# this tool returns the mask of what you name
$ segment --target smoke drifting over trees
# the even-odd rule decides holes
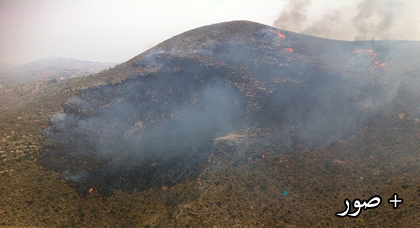
[[[278,18],[274,21],[273,26],[278,28],[310,35],[333,39],[350,40],[382,40],[401,39],[401,30],[404,30],[406,39],[418,40],[420,38],[414,35],[418,29],[410,25],[415,17],[414,13],[410,9],[410,2],[396,1],[392,1],[364,0],[353,6],[347,6],[343,8],[325,8],[322,16],[311,17],[310,10],[312,5],[310,0],[301,0],[299,1],[290,1],[288,5],[282,10]]]

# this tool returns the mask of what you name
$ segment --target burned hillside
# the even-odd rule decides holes
[[[239,165],[256,151],[270,148],[279,153],[295,153],[305,148],[309,150],[326,147],[350,136],[369,126],[394,99],[400,89],[401,82],[415,82],[415,70],[419,67],[410,63],[419,58],[419,48],[412,42],[375,41],[357,42],[337,41],[301,35],[250,22],[238,21],[207,26],[186,32],[164,42],[108,72],[120,72],[126,79],[81,90],[62,105],[64,112],[55,114],[43,134],[43,141],[38,163],[44,169],[57,171],[64,180],[82,194],[86,194],[93,188],[104,194],[110,194],[115,190],[143,190],[158,186],[171,186],[184,181],[195,179],[207,168],[218,169],[208,158],[224,154],[233,165]],[[239,137],[250,144],[247,148],[236,147],[222,141],[232,136]]]

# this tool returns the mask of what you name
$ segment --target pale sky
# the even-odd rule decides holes
[[[93,61],[122,63],[165,40],[185,31],[198,27],[226,21],[239,20],[249,20],[272,26],[274,22],[279,16],[290,4],[288,0],[247,0],[179,0],[105,1],[95,0],[87,1],[75,0],[71,1],[59,0],[0,0],[0,62],[23,64],[43,58],[52,57],[62,57]],[[312,0],[305,10],[308,16],[305,27],[314,27],[315,21],[325,25],[317,19],[334,9],[353,15],[360,0],[335,1],[321,0]],[[393,39],[411,39],[420,40],[420,33],[417,28],[420,23],[417,15],[420,10],[418,1],[404,1],[406,5],[397,7],[404,7],[404,15],[409,15],[408,22],[400,16],[398,12],[392,15],[397,18],[394,23],[397,30],[401,30],[398,35],[394,34]],[[331,34],[324,37],[353,40],[353,37],[346,37],[343,26],[338,26],[338,20],[333,26],[339,27],[338,32],[333,29],[329,30]],[[345,24],[351,21],[351,17],[341,17],[340,23]],[[307,31],[302,28],[296,28],[296,32]]]

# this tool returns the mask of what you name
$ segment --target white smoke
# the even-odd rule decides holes
[[[374,0],[364,0],[352,5],[346,5],[334,6],[334,2],[326,2],[323,8],[319,7],[320,1],[312,1],[308,0],[292,1],[283,9],[276,20],[274,21],[273,26],[281,29],[326,38],[342,40],[420,40],[420,30],[417,25],[413,21],[417,20],[416,13],[420,8],[420,4],[413,1],[402,1],[388,0],[384,1]]]

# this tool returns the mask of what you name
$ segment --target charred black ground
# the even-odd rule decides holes
[[[84,89],[63,105],[64,112],[55,115],[43,134],[44,141],[39,162],[45,169],[58,171],[64,180],[83,194],[93,188],[107,195],[118,189],[130,191],[134,189],[144,190],[155,186],[172,185],[190,179],[196,179],[208,164],[209,156],[228,151],[232,160],[240,161],[250,155],[246,151],[230,150],[229,145],[220,148],[216,139],[235,133],[247,138],[249,129],[260,129],[262,139],[253,145],[253,151],[269,147],[281,153],[293,153],[302,148],[320,148],[352,135],[370,124],[397,94],[400,82],[413,76],[403,69],[407,69],[405,60],[418,56],[418,48],[408,42],[377,41],[355,42],[335,41],[296,34],[254,23],[240,21],[207,26],[186,32],[162,43],[116,68],[129,78],[123,81]]]

